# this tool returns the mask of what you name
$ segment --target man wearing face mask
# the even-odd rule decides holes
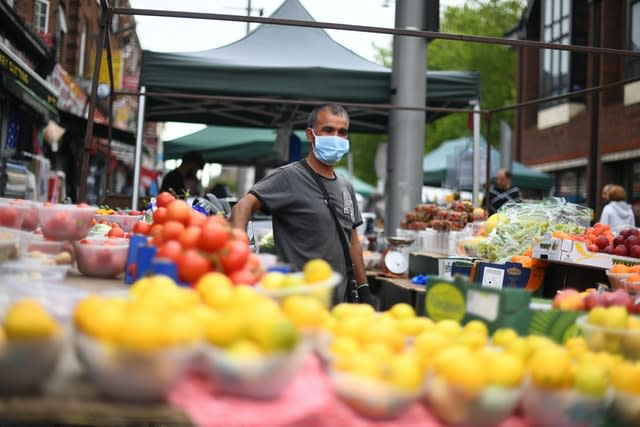
[[[334,302],[348,301],[356,288],[361,302],[369,302],[369,293],[361,248],[356,229],[362,222],[353,187],[349,181],[334,171],[334,167],[349,150],[348,132],[349,116],[342,106],[335,104],[327,104],[315,108],[309,116],[306,134],[313,148],[306,159],[277,168],[253,186],[249,192],[237,202],[232,211],[231,223],[234,227],[244,229],[253,213],[260,210],[270,213],[272,217],[275,246],[278,258],[300,270],[308,260],[319,258],[325,260],[346,279],[338,286],[334,295]],[[349,267],[345,251],[347,247],[352,263],[352,275],[355,280],[355,286],[346,287]],[[325,187],[329,200],[327,205],[321,185]],[[343,233],[343,238],[337,233]]]

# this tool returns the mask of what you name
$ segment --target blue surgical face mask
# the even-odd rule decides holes
[[[349,140],[334,135],[324,136],[317,136],[312,129],[312,132],[315,138],[315,143],[314,154],[317,159],[323,163],[332,166],[339,162],[344,155],[348,153],[350,147]]]

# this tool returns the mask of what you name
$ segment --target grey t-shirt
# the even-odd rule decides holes
[[[272,215],[274,239],[278,257],[300,270],[309,259],[324,258],[336,271],[346,278],[346,264],[344,254],[333,218],[324,200],[323,194],[314,179],[301,163],[295,162],[276,169],[253,186],[250,192],[259,199],[264,210]],[[350,242],[352,229],[360,225],[362,220],[353,188],[350,182],[338,174],[333,180],[319,176],[326,188],[348,242]],[[341,299],[346,288],[346,281],[337,289],[337,294]]]

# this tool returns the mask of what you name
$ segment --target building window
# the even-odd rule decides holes
[[[543,97],[559,95],[570,91],[570,76],[569,72],[570,58],[570,51],[560,50],[543,49],[541,52],[542,56],[542,65],[541,88]],[[542,4],[542,41],[552,43],[569,45],[571,41],[571,0],[544,0]]]
[[[572,169],[556,172],[556,182],[557,188],[556,195],[565,198],[567,201],[580,204],[586,202],[586,168],[579,168],[575,169]]]
[[[629,5],[629,50],[634,51],[640,51],[640,0],[630,0]],[[640,58],[627,57],[627,78],[640,77]]]
[[[81,77],[84,76],[85,61],[86,51],[87,38],[88,26],[86,19],[82,28],[80,37],[79,52],[77,72],[77,75]]]
[[[49,6],[49,0],[36,0],[34,3],[34,26],[36,30],[41,32],[48,33]]]

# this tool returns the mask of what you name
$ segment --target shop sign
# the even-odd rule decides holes
[[[40,80],[35,72],[26,66],[26,64],[21,64],[17,57],[0,44],[0,74],[14,79],[30,89],[37,95],[55,108],[57,100],[56,97]]]
[[[59,93],[57,107],[65,111],[70,112],[78,116],[84,116],[87,99],[86,95],[80,86],[76,84],[68,73],[60,64],[56,64],[51,75],[52,83]]]
[[[111,51],[114,86],[113,90],[117,91],[121,89],[122,85],[123,71],[123,58],[121,50],[113,50]],[[101,66],[99,74],[98,83],[102,83],[110,85],[107,51],[106,50],[102,52]],[[92,75],[95,67],[95,55],[92,55],[92,65],[91,63]]]

